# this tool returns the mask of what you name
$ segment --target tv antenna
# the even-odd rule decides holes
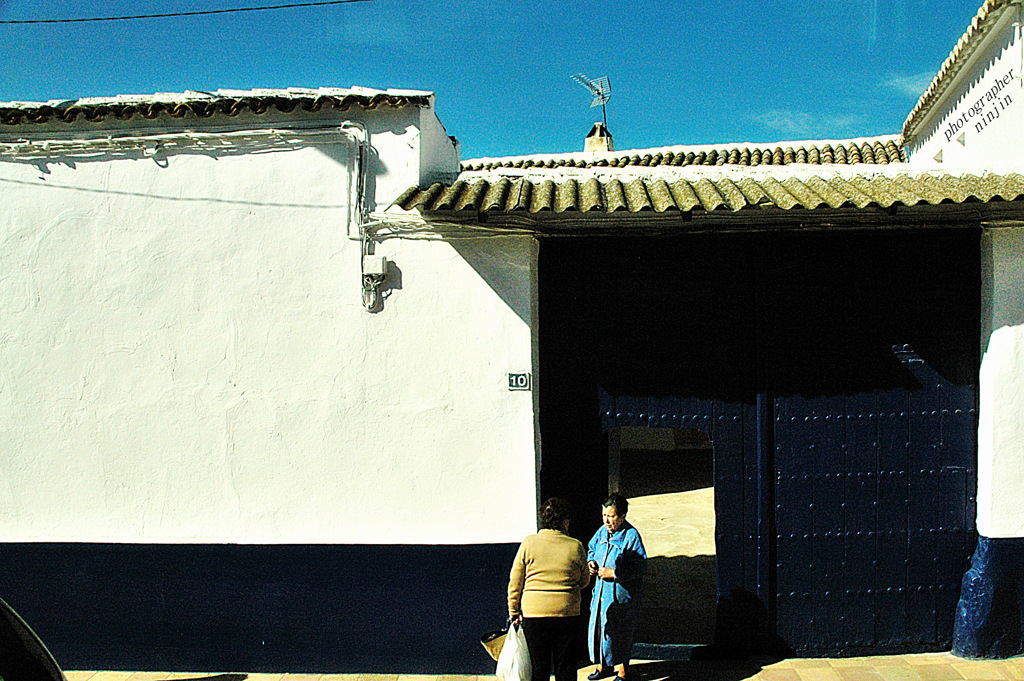
[[[607,76],[601,77],[596,79],[592,79],[581,73],[577,73],[570,77],[584,87],[594,96],[590,106],[593,107],[601,106],[602,110],[604,126],[607,130],[606,104],[611,96],[610,82]]]

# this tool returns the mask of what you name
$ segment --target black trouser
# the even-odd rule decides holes
[[[565,617],[523,618],[523,625],[532,667],[532,681],[549,681],[553,666],[556,681],[577,681],[577,664],[576,647],[579,624],[579,616]]]

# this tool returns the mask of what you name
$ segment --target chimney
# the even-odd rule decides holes
[[[602,122],[596,122],[586,138],[585,143],[584,151],[593,153],[614,151],[614,146],[612,136],[608,130]]]

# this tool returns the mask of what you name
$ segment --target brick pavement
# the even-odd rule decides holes
[[[742,681],[749,679],[756,681],[1024,681],[1024,657],[1002,660],[966,660],[947,653],[827,659],[791,659],[774,662],[769,659],[754,659],[738,661],[690,661],[686,660],[636,661],[631,669],[632,681]],[[494,681],[494,676],[450,675],[342,674],[288,674],[113,672],[67,671],[68,681]],[[579,680],[584,681],[590,669],[580,669]]]

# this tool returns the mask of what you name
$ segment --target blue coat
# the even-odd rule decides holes
[[[588,544],[588,561],[596,561],[599,567],[612,567],[615,571],[615,578],[610,580],[597,579],[593,589],[588,640],[591,660],[604,666],[613,666],[629,662],[637,624],[647,555],[639,533],[629,522],[624,522],[623,526],[611,536],[606,528],[600,527]]]

